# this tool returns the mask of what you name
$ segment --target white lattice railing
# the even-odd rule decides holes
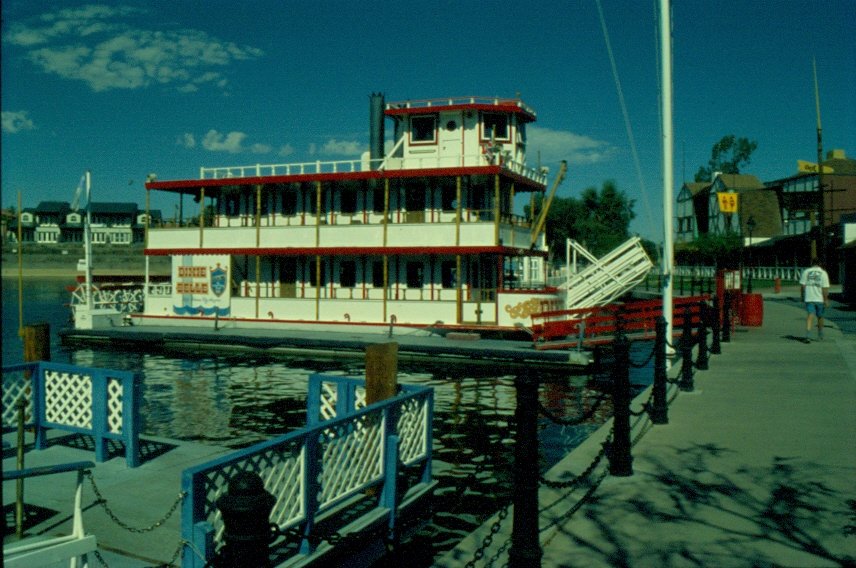
[[[310,378],[308,401],[308,424],[306,428],[250,447],[208,463],[185,470],[182,476],[182,488],[187,494],[182,511],[182,538],[192,542],[207,559],[223,541],[224,524],[216,503],[226,490],[229,480],[241,472],[254,472],[260,475],[267,491],[276,499],[269,521],[284,531],[297,527],[313,527],[317,518],[356,498],[366,498],[366,488],[383,487],[375,498],[378,507],[385,509],[393,526],[401,497],[411,489],[430,483],[433,409],[433,390],[426,387],[403,386],[399,395],[366,407],[364,381],[356,379],[312,374]],[[305,532],[295,554],[311,555],[317,545],[318,538]],[[196,567],[204,565],[205,560],[186,548],[182,566]],[[415,473],[406,483],[399,474],[400,467],[410,467]]]
[[[782,266],[775,267],[765,266],[744,266],[743,270],[744,278],[747,278],[751,272],[753,278],[763,280],[773,280],[778,277],[784,282],[799,282],[804,267]],[[716,268],[712,266],[675,266],[674,272],[676,276],[680,276],[702,278],[714,278],[716,275]]]
[[[93,436],[97,462],[108,460],[108,440],[118,440],[124,443],[128,467],[136,467],[139,463],[139,436],[141,425],[139,414],[139,383],[133,372],[92,368],[46,362],[35,362],[3,367],[3,432],[15,430],[17,422],[17,408],[22,400],[25,404],[25,425],[35,430],[35,449],[47,448],[46,432],[51,428]]]

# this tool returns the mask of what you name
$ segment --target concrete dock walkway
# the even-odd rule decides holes
[[[606,475],[606,460],[575,490],[547,488],[543,482],[539,491],[541,567],[665,567],[856,566],[856,336],[833,323],[826,328],[824,341],[802,342],[806,315],[797,299],[779,296],[764,301],[763,327],[738,327],[719,355],[712,356],[708,370],[695,372],[695,391],[681,392],[670,386],[669,424],[652,426],[645,416],[634,421],[633,476],[613,477]],[[496,534],[485,541],[497,521],[496,516],[437,562],[437,566],[507,566],[513,509]],[[571,480],[591,465],[610,429],[610,422],[545,475],[551,481]],[[649,395],[644,391],[630,408],[637,410]],[[669,374],[677,376],[679,364]]]

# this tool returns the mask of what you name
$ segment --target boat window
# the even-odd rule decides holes
[[[494,113],[484,113],[482,116],[482,122],[483,128],[482,135],[482,139],[487,141],[492,140],[509,140],[508,120],[508,116],[504,114]]]
[[[437,119],[436,115],[423,115],[421,116],[413,116],[411,119],[411,130],[410,135],[412,143],[432,143],[436,141],[436,125]]]
[[[297,195],[295,191],[286,188],[281,194],[281,207],[283,215],[292,216],[297,214]]]
[[[374,261],[372,265],[372,283],[375,288],[384,288],[383,267],[383,261]]]
[[[421,262],[408,262],[406,267],[407,269],[407,288],[422,288],[424,281],[424,264]]]
[[[357,207],[357,192],[352,187],[347,189],[343,189],[341,193],[341,213],[346,214],[352,214],[356,213]]]
[[[306,268],[309,274],[309,278],[308,279],[311,286],[326,286],[326,261],[322,260],[320,274],[321,278],[319,283],[316,278],[316,263],[313,261],[307,262]]]
[[[356,261],[344,260],[339,262],[339,283],[342,288],[354,288],[356,285]]]
[[[441,280],[443,288],[455,288],[457,284],[456,263],[455,261],[443,261],[441,265]]]
[[[373,211],[376,213],[384,213],[384,201],[385,203],[384,189],[380,187],[377,187],[372,190],[373,196]]]
[[[457,190],[455,186],[447,186],[442,187],[441,202],[442,211],[452,211],[456,210],[457,206],[456,200]]]

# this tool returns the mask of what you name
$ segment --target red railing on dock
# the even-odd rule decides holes
[[[631,339],[654,339],[656,319],[662,316],[662,299],[643,301],[612,304],[600,307],[566,310],[548,311],[532,315],[532,335],[535,349],[540,350],[573,348],[580,345],[587,346],[609,343],[613,340],[619,328]],[[675,298],[673,302],[673,336],[681,336],[685,318],[689,315],[693,329],[697,328],[701,314],[701,303],[708,300],[710,296],[699,296]]]

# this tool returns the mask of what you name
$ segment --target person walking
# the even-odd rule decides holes
[[[814,316],[817,318],[818,330],[818,340],[822,340],[824,323],[823,314],[828,302],[829,287],[830,285],[828,273],[821,267],[818,258],[813,258],[811,267],[803,271],[800,280],[803,301],[805,302],[807,316],[804,342],[809,343]]]

